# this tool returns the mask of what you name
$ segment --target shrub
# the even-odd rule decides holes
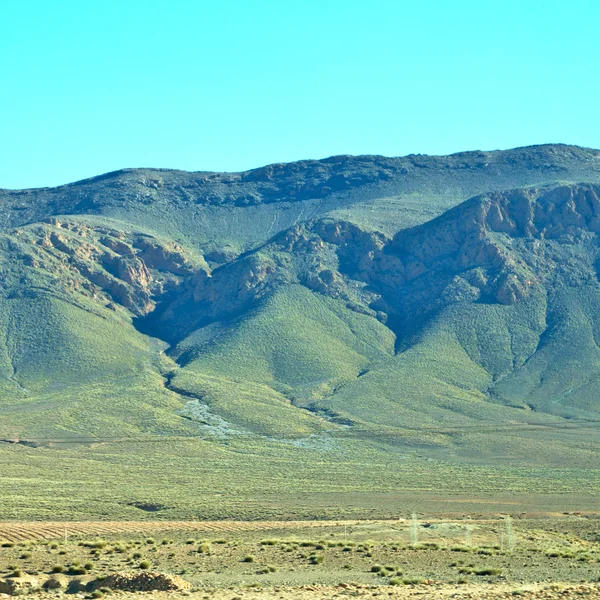
[[[94,598],[101,598],[105,595],[104,594],[101,590],[95,590],[91,593],[91,597]]]
[[[78,566],[74,566],[70,568],[69,573],[73,575],[83,575],[87,574],[87,570],[83,567]]]
[[[394,577],[389,580],[389,584],[393,586],[397,586],[403,584],[403,580],[398,577]]]
[[[87,562],[84,564],[84,568],[89,571],[93,569],[95,565],[91,562]]]
[[[199,544],[198,551],[199,553],[206,554],[210,553],[211,549],[211,544],[207,542],[206,542]]]
[[[326,558],[322,555],[311,555],[309,558],[309,562],[312,564],[322,564]]]
[[[23,572],[19,569],[15,569],[11,575],[11,577],[21,577],[23,574]]]
[[[254,556],[250,555],[246,555],[242,560],[242,562],[249,563],[253,563],[255,560]]]
[[[379,565],[373,565],[371,568],[371,572],[376,573],[378,573],[382,571],[383,569],[383,567]]]
[[[63,573],[64,571],[64,566],[60,565],[54,565],[56,566],[52,567],[52,573]]]
[[[146,544],[152,545],[156,543],[155,539],[151,538],[149,538],[146,540]]]
[[[149,568],[150,568],[151,565],[149,561],[145,560],[143,561],[141,561],[139,565],[139,568],[145,570]]]
[[[93,541],[81,542],[79,545],[90,548],[102,549],[106,547],[107,546],[107,542],[103,540],[95,540],[97,541]]]
[[[277,572],[277,568],[273,566],[269,565],[268,565],[263,568],[257,571],[257,574],[264,574]]]
[[[502,574],[502,570],[497,568],[482,568],[484,569],[479,569],[474,571],[475,575],[480,576],[497,576]]]

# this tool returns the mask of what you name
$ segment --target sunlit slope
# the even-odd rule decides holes
[[[162,372],[174,366],[161,354],[167,344],[138,332],[133,325],[133,315],[151,304],[151,283],[144,280],[148,275],[127,249],[137,245],[155,259],[155,267],[170,249],[145,236],[127,238],[117,230],[74,223],[34,225],[0,239],[2,279],[2,291],[0,297],[0,431],[5,438],[36,438],[84,436],[111,437],[140,432],[182,432],[189,429],[175,413],[183,404],[179,397],[165,388]],[[178,275],[156,274],[156,284],[166,285]],[[171,268],[177,270],[175,259]]]
[[[172,380],[172,388],[196,394],[214,410],[232,422],[256,432],[275,435],[295,433],[293,428],[300,426],[305,433],[308,427],[323,429],[325,425],[317,421],[313,415],[295,406],[304,406],[355,379],[371,365],[393,354],[394,334],[372,317],[349,310],[343,302],[320,295],[300,285],[291,285],[276,291],[247,313],[229,322],[216,324],[196,331],[177,345],[173,356],[182,366]]]

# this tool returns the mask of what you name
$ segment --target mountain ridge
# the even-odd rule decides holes
[[[464,153],[444,157],[414,156],[396,158],[376,157],[333,157],[328,159],[272,165],[240,173],[218,173],[171,171],[123,170],[59,187],[14,191],[0,190],[0,228],[5,230],[53,216],[84,214],[110,218],[145,227],[207,251],[228,245],[233,252],[245,251],[301,220],[327,215],[347,219],[391,235],[404,227],[424,222],[478,193],[520,186],[566,181],[600,181],[600,152],[576,147],[548,145],[504,151]]]
[[[561,150],[568,151],[574,154],[586,154],[599,157],[600,151],[594,148],[562,143],[545,143],[517,147],[508,149],[460,151],[445,155],[413,154],[398,156],[391,156],[372,154],[364,154],[356,155],[346,154],[334,155],[320,159],[302,159],[290,162],[275,162],[264,166],[238,171],[213,171],[207,170],[189,171],[185,170],[155,167],[127,167],[67,183],[54,186],[44,186],[33,188],[0,188],[0,192],[25,192],[46,191],[92,183],[114,178],[123,175],[149,172],[183,174],[188,175],[220,175],[225,176],[255,174],[278,168],[341,162],[341,159],[358,161],[380,159],[386,162],[394,161],[419,163],[423,160],[427,161],[440,162],[444,159],[479,158],[508,155],[521,152],[532,153],[548,150],[554,151]]]
[[[328,192],[320,199],[285,196],[290,183],[308,180],[297,163],[224,183],[220,206],[173,199],[169,181],[159,186],[147,173],[120,171],[121,188],[103,177],[83,181],[80,195],[69,196],[69,186],[41,193],[30,191],[13,227],[6,218],[0,244],[0,439],[103,439],[106,431],[125,436],[183,436],[214,445],[292,443],[338,444],[342,440],[395,452],[408,448],[487,460],[498,454],[514,453],[520,460],[547,464],[597,455],[597,434],[585,428],[590,443],[583,446],[564,426],[597,421],[600,386],[600,241],[600,151],[553,145],[490,153],[462,153],[448,157],[411,157],[413,173],[383,177],[374,157],[340,158],[302,162],[302,169],[316,168],[310,193],[333,177],[348,189]],[[235,205],[238,191],[258,184],[271,201]],[[350,164],[369,172],[370,184],[346,171]],[[7,209],[19,193],[0,196],[0,205]],[[393,197],[383,187],[411,182]],[[509,426],[516,428],[514,435],[494,434]],[[492,428],[487,438],[477,431]]]

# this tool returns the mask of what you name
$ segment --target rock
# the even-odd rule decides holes
[[[129,591],[181,591],[191,589],[191,584],[180,577],[173,575],[154,572],[144,572],[142,573],[122,573],[112,574],[100,581],[96,582],[96,586]]]
[[[11,595],[19,595],[35,591],[40,589],[40,584],[37,578],[29,575],[24,575],[20,577],[11,577],[4,579],[0,579],[0,593]]]
[[[78,577],[69,580],[67,584],[66,592],[70,594],[75,594],[87,591],[90,591],[95,588],[95,580],[85,579]]]
[[[68,588],[70,582],[70,578],[65,575],[61,574],[53,574],[49,579],[45,581],[42,587],[48,590],[57,590],[61,589],[64,590]]]

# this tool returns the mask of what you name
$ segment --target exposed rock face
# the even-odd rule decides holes
[[[176,290],[191,283],[199,272],[207,273],[211,270],[201,256],[192,256],[176,243],[140,233],[129,233],[72,221],[48,219],[46,223],[17,230],[18,247],[12,240],[6,241],[12,249],[21,255],[26,265],[45,272],[58,280],[58,289],[65,288],[93,298],[105,296],[107,303],[115,303],[124,307],[136,316],[146,315],[154,310],[157,301]]]

